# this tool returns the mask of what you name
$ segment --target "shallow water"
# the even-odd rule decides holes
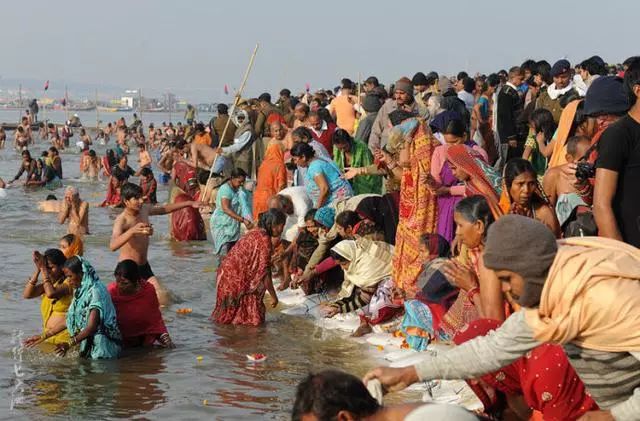
[[[185,419],[287,419],[297,384],[310,369],[334,367],[360,375],[376,363],[370,358],[363,358],[370,348],[344,339],[344,335],[319,329],[311,321],[273,311],[268,312],[266,326],[258,328],[215,326],[208,319],[215,302],[214,270],[215,262],[210,242],[177,243],[168,238],[168,216],[158,216],[153,219],[155,233],[150,245],[149,262],[164,284],[183,301],[163,310],[163,315],[177,348],[128,355],[116,361],[82,361],[75,357],[58,358],[46,352],[21,349],[17,344],[21,338],[40,333],[39,299],[22,300],[22,290],[33,269],[30,252],[56,246],[66,227],[56,224],[55,215],[38,213],[36,204],[51,192],[44,190],[26,192],[23,188],[10,188],[6,199],[0,199],[0,320],[0,419],[28,418],[32,419],[57,418],[100,419],[141,417],[148,419],[164,418]],[[103,282],[109,283],[118,256],[107,249],[112,226],[117,211],[99,208],[90,208],[90,235],[85,241],[85,256],[93,263]],[[74,152],[64,152],[62,156],[66,184],[78,186],[82,199],[98,204],[104,199],[105,184],[80,182],[79,177],[79,156]],[[19,163],[18,153],[9,148],[0,151],[0,176],[6,181],[13,178]],[[245,354],[255,352],[267,354],[268,360],[261,364],[248,364]],[[158,201],[167,200],[167,187],[159,186]],[[192,307],[193,314],[177,315],[176,308]],[[37,157],[48,145],[41,144],[31,149]],[[104,154],[104,146],[96,146],[98,155]],[[61,199],[64,191],[60,189],[54,192]]]

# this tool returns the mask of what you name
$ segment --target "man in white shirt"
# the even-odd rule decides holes
[[[305,223],[304,218],[307,213],[313,206],[311,199],[307,195],[304,185],[299,187],[288,187],[279,192],[279,194],[271,198],[269,202],[269,208],[276,208],[281,210],[287,215],[287,219],[285,225],[281,238],[289,242],[294,241],[298,234],[300,228],[305,228]]]

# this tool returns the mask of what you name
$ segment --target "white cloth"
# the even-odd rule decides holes
[[[547,93],[552,100],[554,100],[563,95],[569,91],[574,88],[573,81],[570,81],[567,87],[566,87],[562,89],[557,89],[555,83],[552,83],[547,89]]]
[[[313,208],[312,200],[308,197],[305,186],[301,186],[297,187],[288,187],[279,192],[280,195],[288,196],[292,200],[294,209],[292,215],[287,215],[287,218],[281,239],[292,242],[297,237],[298,229],[305,226],[305,222],[304,217],[309,210]]]
[[[411,411],[403,420],[408,421],[439,420],[444,421],[477,421],[479,417],[459,406],[447,404],[425,404]]]
[[[458,98],[464,102],[467,109],[471,111],[474,107],[475,103],[475,99],[474,95],[464,90],[463,90],[459,92],[458,93]]]

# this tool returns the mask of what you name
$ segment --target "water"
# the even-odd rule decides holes
[[[27,192],[21,188],[11,188],[6,199],[0,199],[0,252],[0,407],[0,419],[66,419],[161,418],[188,419],[287,419],[297,384],[310,369],[334,367],[360,375],[377,363],[362,356],[370,348],[346,339],[338,333],[321,330],[308,320],[269,310],[266,326],[258,328],[215,326],[208,319],[215,302],[214,271],[215,260],[210,242],[179,243],[170,240],[168,234],[168,218],[164,216],[153,217],[155,232],[148,257],[155,273],[183,301],[164,310],[163,315],[177,348],[128,355],[116,361],[84,361],[75,357],[59,358],[45,352],[23,349],[17,345],[22,338],[41,333],[40,299],[23,300],[22,293],[26,280],[34,270],[30,252],[56,246],[66,227],[56,224],[55,215],[38,213],[36,204],[51,192],[42,190]],[[107,249],[116,210],[90,208],[91,235],[86,239],[85,255],[95,266],[103,282],[112,282],[111,274],[118,256]],[[105,191],[105,183],[92,184],[79,181],[79,155],[66,150],[62,155],[66,184],[77,186],[83,199],[95,203],[102,202]],[[15,151],[8,148],[0,151],[0,176],[6,181],[14,177],[20,159]],[[254,365],[247,363],[245,354],[259,352],[269,355],[265,363]],[[166,200],[168,192],[166,187],[159,186],[158,201]],[[191,307],[194,313],[178,316],[176,308]],[[36,157],[48,145],[40,144],[32,149]],[[95,146],[99,155],[104,154],[104,146]],[[64,192],[58,189],[55,193],[60,199]]]
[[[89,127],[96,127],[97,120],[101,120],[100,127],[106,126],[110,122],[112,123],[123,116],[128,125],[133,122],[133,112],[100,112],[97,116],[95,110],[93,111],[69,111],[69,117],[77,113],[82,123]],[[164,122],[168,123],[172,121],[175,125],[179,121],[184,123],[184,111],[170,113],[166,112],[153,112],[143,113],[142,118],[145,124],[145,129],[149,123],[153,123],[156,127]],[[18,123],[25,110],[11,109],[0,109],[0,123]],[[45,119],[57,124],[63,124],[66,120],[66,115],[64,111],[45,110],[44,115],[42,109],[37,116],[41,120]],[[209,113],[197,113],[197,120],[208,123],[215,114]]]

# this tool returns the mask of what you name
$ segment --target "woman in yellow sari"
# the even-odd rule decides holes
[[[77,235],[71,234],[67,234],[61,238],[59,244],[59,248],[63,253],[67,259],[68,259],[76,255],[81,256],[83,255],[83,243],[81,237]]]
[[[23,344],[29,348],[44,342],[54,345],[69,342],[69,336],[66,324],[66,314],[73,297],[73,289],[66,278],[62,269],[66,261],[64,254],[59,249],[47,249],[43,255],[37,251],[33,251],[33,259],[36,269],[28,281],[23,292],[23,298],[28,299],[42,297],[41,306],[41,311],[43,326],[42,334],[30,337]],[[42,275],[42,283],[37,282]]]
[[[416,281],[422,269],[422,263],[420,249],[420,238],[423,234],[436,232],[437,216],[436,195],[430,189],[428,184],[425,180],[430,174],[431,159],[435,146],[439,144],[423,121],[416,118],[410,118],[393,128],[389,138],[389,144],[403,143],[400,150],[400,159],[403,170],[401,181],[399,211],[399,217],[393,261],[393,270],[392,277],[397,286],[406,292],[408,297],[412,297],[416,291]]]

